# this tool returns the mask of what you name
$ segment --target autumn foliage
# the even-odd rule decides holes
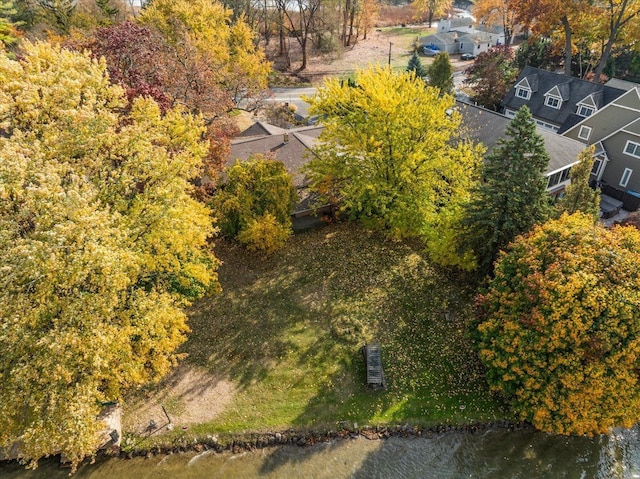
[[[183,307],[217,286],[217,259],[209,252],[208,238],[214,233],[209,210],[191,197],[191,180],[198,175],[207,147],[200,137],[204,131],[201,119],[178,109],[163,113],[151,98],[136,98],[127,114],[122,113],[127,102],[122,88],[110,84],[104,62],[44,43],[26,44],[21,61],[13,61],[0,54],[0,302],[0,378],[0,448],[19,442],[24,460],[60,453],[76,464],[103,443],[99,433],[106,427],[96,419],[102,403],[120,400],[129,388],[162,378],[177,362],[176,348],[185,340],[188,329]]]
[[[594,224],[592,217],[578,213],[551,221],[518,238],[496,264],[495,277],[489,284],[487,292],[478,298],[483,319],[480,325],[480,355],[487,368],[487,378],[491,386],[510,400],[515,411],[539,429],[560,434],[603,434],[618,426],[628,427],[640,420],[640,232],[631,227],[619,227],[609,230]]]
[[[219,224],[221,232],[229,237],[236,238],[250,249],[270,253],[282,247],[291,233],[291,214],[298,197],[291,177],[282,162],[256,155],[249,160],[237,163],[226,170],[226,179],[212,199],[212,205],[219,215]]]

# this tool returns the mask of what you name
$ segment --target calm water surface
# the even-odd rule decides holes
[[[414,478],[418,479],[429,478],[524,478],[528,479],[549,478],[603,479],[640,478],[640,431],[638,427],[591,439],[556,437],[530,431],[507,432],[499,431],[471,434],[453,432],[426,438],[393,438],[382,441],[372,441],[362,438],[343,440],[308,447],[284,446],[235,455],[206,452],[160,456],[149,459],[138,458],[131,460],[112,459],[99,461],[95,464],[83,466],[74,477],[78,479],[166,479],[237,478]],[[15,465],[0,466],[0,479],[32,478],[68,478],[68,470],[59,468],[54,461],[42,463],[37,471],[27,471]]]

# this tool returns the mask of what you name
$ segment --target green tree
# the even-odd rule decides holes
[[[427,76],[427,70],[422,63],[421,59],[415,50],[408,63],[407,70],[409,72],[415,72],[416,77],[423,78]]]
[[[589,184],[594,161],[593,156],[595,147],[591,146],[582,151],[579,156],[579,163],[575,165],[571,168],[571,183],[566,187],[564,196],[560,199],[556,205],[556,209],[558,216],[564,212],[571,214],[579,211],[592,217],[595,223],[599,219],[600,207],[600,190],[591,188]]]
[[[37,0],[38,5],[46,17],[50,19],[51,25],[55,27],[61,34],[68,34],[72,25],[72,18],[75,12],[77,4],[76,0]]]
[[[496,264],[495,277],[489,284],[487,292],[479,298],[482,320],[480,326],[480,356],[487,368],[487,378],[491,386],[509,399],[515,412],[541,430],[562,434],[592,434],[606,433],[616,426],[630,427],[640,420],[640,378],[637,371],[640,347],[640,232],[632,227],[617,227],[610,230],[594,224],[591,216],[578,213],[551,221],[518,238]]]
[[[473,92],[472,99],[476,102],[488,109],[497,111],[502,100],[517,77],[517,71],[513,66],[513,54],[510,48],[506,47],[497,47],[479,54],[473,64],[466,70],[467,78],[465,82],[471,85]]]
[[[448,53],[444,52],[440,52],[434,59],[433,63],[428,68],[428,84],[438,89],[441,94],[453,94],[454,90],[453,73],[453,68],[450,61]]]
[[[237,163],[226,171],[227,179],[214,196],[212,204],[219,217],[220,231],[227,236],[234,237],[251,248],[269,253],[282,246],[291,232],[291,214],[298,198],[293,181],[282,162],[265,158],[260,155],[255,155],[247,161]]]
[[[13,1],[9,0],[0,0],[0,51],[4,48],[9,47],[16,44],[20,35],[17,29],[18,24],[13,21],[14,18],[17,13],[17,9],[16,9]]]
[[[395,73],[388,68],[373,67],[356,73],[355,86],[350,86],[335,79],[328,79],[309,100],[311,104],[310,113],[322,116],[325,127],[307,169],[312,188],[326,200],[338,204],[340,213],[346,214],[349,219],[358,219],[367,225],[380,229],[395,237],[422,235],[436,223],[440,213],[457,205],[461,198],[466,198],[479,162],[478,150],[465,143],[452,145],[460,124],[460,115],[454,111],[445,113],[455,105],[451,96],[440,97],[439,92],[410,73]]]
[[[185,340],[187,329],[184,305],[217,287],[216,260],[206,243],[213,232],[209,210],[190,196],[192,178],[198,175],[206,146],[201,140],[202,121],[179,110],[169,110],[163,116],[158,105],[148,98],[136,99],[128,115],[121,114],[126,103],[122,88],[111,85],[103,62],[44,43],[26,44],[19,62],[0,55],[0,198],[0,304],[0,375],[3,381],[0,390],[0,448],[19,440],[23,457],[33,460],[60,452],[76,464],[97,449],[103,424],[96,419],[103,402],[119,401],[129,388],[159,379],[177,362],[176,348]]]
[[[528,108],[524,105],[517,113],[506,129],[505,138],[501,138],[494,149],[485,159],[482,181],[468,206],[465,221],[464,241],[476,254],[481,273],[490,273],[493,264],[500,250],[506,247],[517,236],[528,231],[534,225],[545,221],[550,213],[549,197],[546,191],[547,180],[544,175],[549,161],[541,136],[536,132],[535,123]]]
[[[527,65],[543,69],[549,69],[561,63],[559,58],[555,58],[553,54],[553,49],[552,42],[547,38],[535,35],[528,38],[520,44],[515,54],[514,63],[520,71]]]

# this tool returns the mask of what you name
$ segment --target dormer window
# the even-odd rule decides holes
[[[578,105],[577,114],[578,115],[582,117],[588,117],[594,113],[595,109],[592,107],[585,105]]]
[[[530,99],[531,94],[531,90],[521,87],[517,87],[516,90],[516,97],[521,98],[526,100]]]
[[[545,105],[555,109],[560,109],[562,103],[562,99],[558,97],[547,95],[545,98]]]

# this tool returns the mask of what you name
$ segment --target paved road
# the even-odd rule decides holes
[[[271,91],[273,96],[266,101],[281,102],[287,102],[296,106],[298,114],[304,117],[307,117],[308,103],[301,100],[300,96],[313,96],[316,92],[316,87],[306,87],[304,88],[272,88]]]

